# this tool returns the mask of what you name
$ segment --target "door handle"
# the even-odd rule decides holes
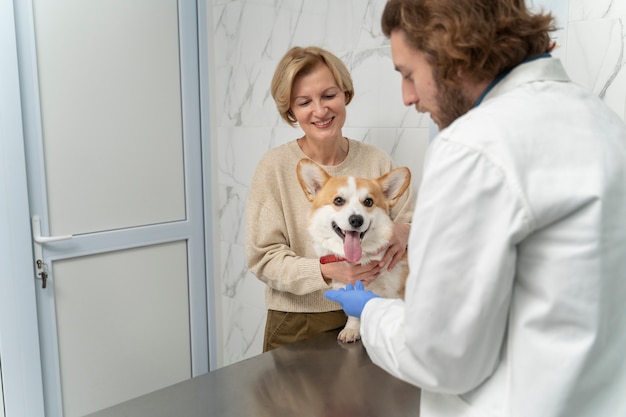
[[[36,215],[31,218],[32,225],[33,243],[35,259],[36,278],[42,279],[42,288],[46,288],[46,284],[48,273],[46,270],[47,266],[43,261],[43,256],[42,245],[59,241],[69,240],[73,238],[73,235],[53,236],[41,236],[41,225],[39,216]]]
[[[59,241],[72,239],[74,235],[55,236],[51,236],[47,237],[41,236],[41,231],[40,220],[39,216],[35,215],[32,219],[33,239],[36,243],[42,244]]]

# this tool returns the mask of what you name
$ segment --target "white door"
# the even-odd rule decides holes
[[[192,0],[27,0],[15,3],[30,203],[35,243],[37,298],[46,416],[81,416],[209,371],[207,287],[205,270],[199,84],[196,3]]]

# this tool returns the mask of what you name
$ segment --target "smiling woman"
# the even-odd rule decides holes
[[[298,77],[294,84],[291,113],[305,134],[299,141],[299,146],[308,156],[324,165],[337,165],[345,159],[348,151],[348,140],[342,136],[342,128],[346,118],[346,96],[337,85],[332,74],[327,66],[319,63],[309,74]]]
[[[345,94],[345,105],[349,104],[354,96],[354,90],[351,76],[347,68],[339,58],[325,50],[317,47],[294,47],[287,52],[276,68],[271,85],[271,92],[281,117],[289,124],[295,127],[297,121],[291,111],[292,99],[298,95],[293,93],[295,81],[300,77],[310,74],[319,65],[323,65],[331,72],[335,86]]]
[[[346,107],[355,95],[350,74],[341,60],[329,52],[316,47],[290,49],[277,66],[272,82],[271,91],[281,117],[293,127],[299,126],[304,135],[269,151],[259,162],[251,184],[247,202],[246,239],[246,255],[249,270],[266,284],[266,302],[268,310],[264,342],[264,351],[306,338],[317,333],[342,327],[346,322],[346,317],[337,304],[324,298],[323,294],[331,280],[347,283],[376,279],[382,268],[393,268],[405,251],[414,200],[411,190],[405,194],[392,211],[394,222],[394,235],[381,262],[362,265],[343,260],[323,264],[317,256],[306,227],[311,204],[302,193],[296,174],[296,166],[301,159],[308,158],[320,165],[332,176],[350,175],[376,179],[397,166],[385,152],[375,147],[343,136],[342,130],[346,119]]]

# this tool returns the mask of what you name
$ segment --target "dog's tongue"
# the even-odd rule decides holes
[[[346,231],[345,235],[344,246],[344,251],[346,260],[350,262],[355,262],[359,261],[362,255],[362,250],[360,242],[360,233],[355,231]]]

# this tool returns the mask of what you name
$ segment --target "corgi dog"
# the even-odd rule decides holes
[[[393,233],[393,222],[390,216],[390,210],[409,187],[411,174],[408,168],[404,167],[397,168],[374,180],[351,176],[333,177],[317,164],[309,159],[301,159],[297,166],[297,177],[306,197],[312,204],[308,227],[317,254],[321,263],[340,261],[362,264],[379,261],[383,256]],[[381,297],[400,298],[404,296],[405,283],[408,272],[407,254],[390,272],[385,265],[379,277],[365,287]],[[338,338],[341,342],[353,342],[360,339],[360,318],[348,317],[346,325],[339,333]],[[344,283],[333,281],[331,285],[333,289],[345,287]]]

